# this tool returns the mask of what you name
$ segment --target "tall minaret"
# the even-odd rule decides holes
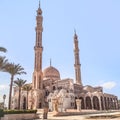
[[[43,49],[42,44],[42,34],[43,30],[42,23],[43,19],[42,15],[42,11],[40,7],[40,1],[39,3],[39,7],[37,11],[36,22],[36,30],[35,28],[36,32],[36,41],[34,49],[35,53],[35,61],[34,65],[33,80],[33,84],[32,82],[33,86],[33,89],[42,89],[42,53]]]
[[[76,83],[77,84],[82,85],[81,74],[81,69],[80,68],[81,66],[79,58],[79,52],[78,41],[78,37],[76,33],[76,32],[75,30],[74,39],[74,49],[75,63],[74,65],[75,69]]]

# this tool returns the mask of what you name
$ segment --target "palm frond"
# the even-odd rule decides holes
[[[7,52],[7,49],[3,47],[0,47],[0,52]]]
[[[20,88],[25,84],[27,80],[25,80],[17,78],[18,79],[14,81],[14,83],[16,86]]]
[[[22,88],[23,90],[29,92],[31,89],[32,91],[32,85],[30,84],[25,84]]]
[[[19,74],[17,75],[26,74],[26,72],[25,72],[23,67],[21,66],[19,65],[21,64],[8,63],[6,66],[6,70],[5,68],[4,72],[7,72],[12,75],[16,75]]]
[[[0,71],[4,71],[4,69],[5,69],[8,62],[8,58],[7,60],[6,57],[4,57],[0,56]]]

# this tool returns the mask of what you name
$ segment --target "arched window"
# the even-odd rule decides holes
[[[93,99],[93,105],[94,109],[99,110],[100,110],[99,100],[97,96],[94,96]]]
[[[86,100],[86,109],[92,109],[91,100],[92,99],[88,96],[87,95],[85,102]]]
[[[81,109],[85,109],[84,102],[84,98],[82,97],[78,98],[81,100]]]

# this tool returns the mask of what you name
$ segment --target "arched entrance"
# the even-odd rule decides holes
[[[87,96],[85,102],[86,100],[86,109],[92,109],[91,100],[91,98]]]
[[[77,97],[75,97],[75,107],[73,108],[77,109],[76,101]]]
[[[23,100],[23,109],[26,109],[26,103],[27,105],[26,98],[27,97],[24,97]]]
[[[81,99],[81,109],[85,109],[84,104],[84,98],[82,97],[78,98]]]
[[[40,101],[39,106],[39,108],[42,108],[42,105]]]
[[[49,95],[49,91],[47,89],[45,92],[45,96],[48,96]]]
[[[94,96],[93,99],[93,108],[96,110],[100,110],[99,100],[97,96]]]

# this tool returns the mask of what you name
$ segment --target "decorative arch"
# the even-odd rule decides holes
[[[82,97],[78,98],[81,99],[81,109],[85,109],[84,100],[84,98]]]
[[[99,100],[97,96],[93,96],[93,108],[96,110],[100,110]]]
[[[54,91],[56,89],[54,85],[53,88]]]
[[[39,102],[39,108],[42,108],[42,104],[43,103]]]
[[[88,96],[87,96],[85,101],[86,103],[86,109],[92,109],[91,98]]]
[[[45,92],[45,96],[48,96],[49,95],[49,91],[47,89]]]
[[[77,97],[75,97],[75,107],[73,108],[77,109],[76,101]]]

